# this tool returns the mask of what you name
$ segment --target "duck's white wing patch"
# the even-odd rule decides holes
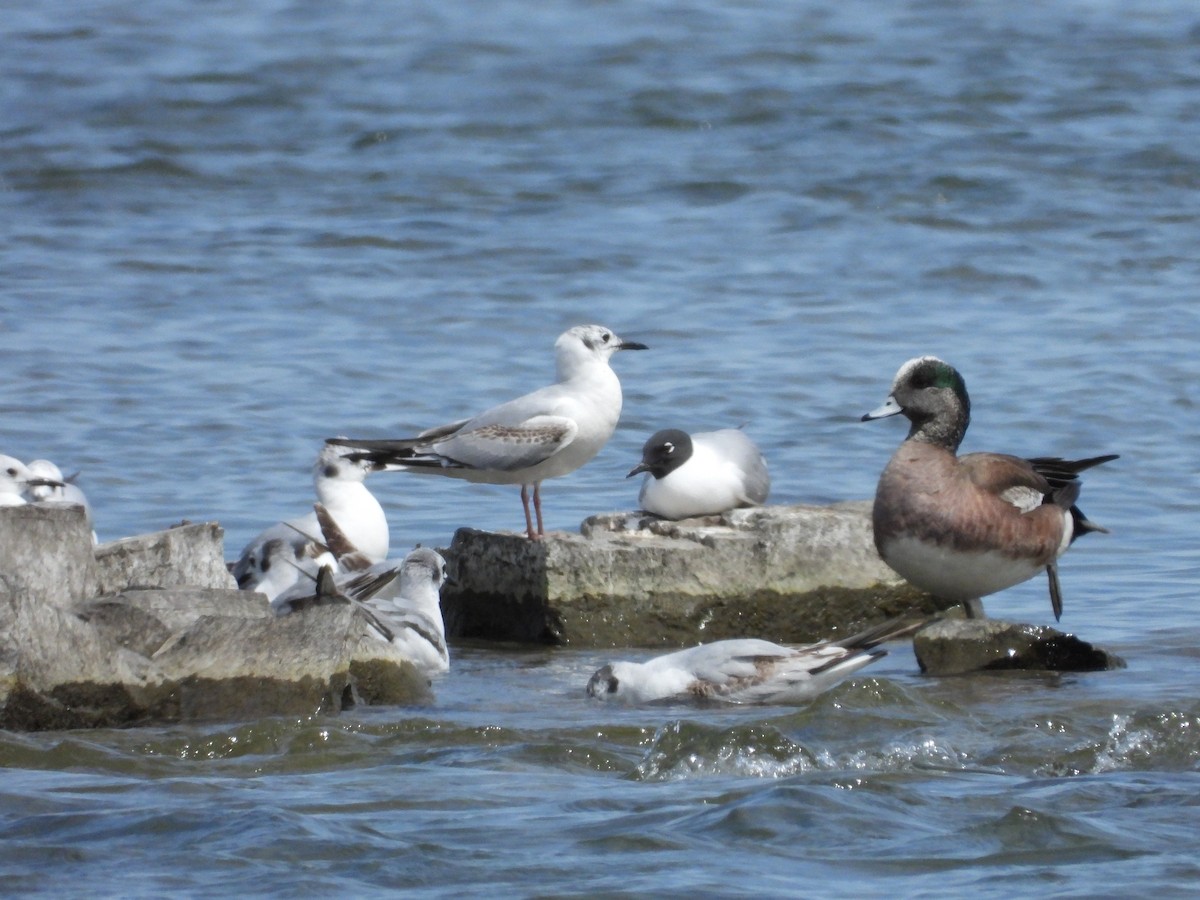
[[[1041,506],[1044,501],[1044,493],[1034,488],[1023,485],[1015,485],[1002,491],[999,495],[1001,499],[1015,507],[1023,513],[1027,513]]]

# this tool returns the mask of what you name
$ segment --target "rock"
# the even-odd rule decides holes
[[[19,596],[35,596],[52,605],[65,606],[98,593],[98,572],[91,535],[82,506],[58,504],[31,504],[23,506],[0,507],[0,598]]]
[[[518,534],[459,529],[446,555],[456,579],[442,590],[442,606],[449,636],[593,646],[674,646],[729,637],[760,636],[783,642],[801,642],[853,631],[898,615],[935,612],[949,606],[908,586],[877,555],[873,543],[868,501],[830,506],[775,506],[732,511],[728,515],[672,522],[638,514],[599,515],[584,522],[579,535],[556,532],[535,543]]]
[[[235,589],[215,589],[188,587],[158,589],[132,589],[120,593],[87,600],[74,605],[73,610],[79,617],[89,622],[117,644],[147,656],[153,655],[171,635],[190,627],[199,618],[210,615],[243,619],[265,618],[271,615],[270,606],[264,595]]]
[[[329,605],[278,618],[251,619],[203,616],[161,648],[152,660],[178,683],[179,714],[183,719],[236,718],[338,711],[359,704],[424,704],[431,700],[429,681],[390,644],[369,636],[365,614],[350,605]]]
[[[33,505],[0,509],[0,729],[29,730],[109,727],[204,718],[228,719],[339,710],[356,703],[424,704],[431,697],[428,680],[392,646],[369,637],[363,614],[348,605],[318,609],[304,615],[274,619],[264,595],[236,590],[224,563],[221,529],[213,523],[192,525],[94,547],[81,507]]]
[[[216,522],[181,525],[155,533],[127,538],[99,545],[95,550],[99,585],[92,595],[117,593],[132,588],[160,588],[180,586],[233,589],[237,586],[224,560],[223,545],[223,531]]]
[[[0,598],[0,729],[33,730],[125,725],[153,718],[163,696],[161,671],[151,661],[106,639],[99,631],[70,612],[26,593]]]
[[[943,619],[918,632],[914,637],[913,648],[922,672],[933,675],[952,675],[976,671],[1023,670],[1066,672],[1095,671],[1125,667],[1121,658],[1076,637],[1049,626],[1022,624],[993,619]]]

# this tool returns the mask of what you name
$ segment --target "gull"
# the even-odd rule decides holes
[[[28,469],[38,480],[26,488],[26,499],[32,502],[75,504],[83,507],[86,521],[92,531],[93,543],[98,542],[94,527],[91,507],[84,492],[74,482],[77,474],[64,479],[60,468],[50,460],[37,459],[28,463]]]
[[[20,506],[28,504],[27,493],[30,489],[41,487],[61,487],[63,482],[35,474],[21,461],[11,456],[0,454],[0,506]]]
[[[899,368],[885,404],[861,417],[865,421],[902,414],[910,420],[910,431],[881,474],[873,501],[874,544],[883,560],[913,585],[945,600],[961,602],[969,616],[982,616],[981,598],[1025,581],[1044,570],[1048,575],[1051,604],[1057,622],[1062,614],[1062,599],[1056,561],[1081,534],[1108,530],[1089,521],[1076,504],[1081,489],[1077,473],[1119,457],[1113,454],[1078,460],[1043,457],[1027,459],[999,453],[956,454],[969,425],[970,402],[963,377],[955,368],[934,355],[910,359]]]
[[[612,330],[600,325],[581,325],[564,332],[555,342],[556,383],[487,410],[474,417],[431,428],[412,438],[385,440],[329,439],[328,444],[352,448],[349,458],[375,464],[389,471],[403,470],[451,477],[479,483],[520,485],[528,538],[536,540],[544,536],[540,491],[542,480],[567,475],[591,460],[613,435],[623,403],[620,381],[609,363],[616,351],[648,349],[641,343],[621,340]],[[530,512],[530,487],[536,516],[536,532]]]
[[[639,494],[641,509],[667,519],[674,520],[698,516],[715,515],[735,508],[760,505],[766,501],[770,487],[770,478],[765,461],[758,447],[739,429],[727,429],[690,435],[680,429],[663,429],[649,438],[643,448],[642,461],[629,472],[628,477],[647,472]]]
[[[887,651],[877,645],[915,631],[925,623],[890,621],[838,641],[823,641],[805,646],[791,647],[755,638],[720,640],[663,655],[642,663],[620,661],[607,664],[594,673],[587,684],[587,693],[596,699],[636,705],[660,701],[708,700],[748,704],[794,704],[810,700],[853,673],[885,656]]]
[[[388,558],[389,532],[386,516],[380,504],[364,484],[365,477],[381,468],[372,462],[348,457],[337,447],[327,445],[322,448],[313,467],[313,481],[318,500],[357,549],[374,563]],[[315,511],[305,516],[280,522],[264,530],[248,543],[231,570],[240,588],[265,592],[262,586],[265,582],[268,590],[280,587],[290,575],[292,583],[299,578],[302,570],[312,576],[328,558],[326,548],[319,543],[320,525]],[[265,545],[272,540],[282,540],[292,548],[291,564],[267,577]],[[289,559],[278,547],[272,547],[276,558]],[[268,594],[268,600],[278,595]]]
[[[430,674],[448,671],[449,657],[440,605],[440,589],[448,579],[445,560],[434,550],[418,547],[397,564],[390,561],[375,564],[363,572],[334,575],[332,566],[323,566],[317,576],[316,588],[303,592],[292,591],[273,602],[272,608],[277,616],[288,615],[318,605],[329,603],[349,603],[360,607],[367,615],[371,635],[398,648],[421,671]]]

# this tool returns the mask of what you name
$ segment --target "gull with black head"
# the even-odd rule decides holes
[[[646,473],[639,495],[639,504],[643,510],[671,520],[722,513],[735,508],[761,505],[766,501],[770,488],[770,478],[765,460],[759,448],[738,428],[691,434],[679,429],[663,429],[651,436],[644,445],[642,461],[629,472],[627,478]]]

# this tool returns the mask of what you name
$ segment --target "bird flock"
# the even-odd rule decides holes
[[[438,597],[449,576],[444,558],[420,546],[400,560],[390,560],[387,516],[364,482],[373,472],[402,471],[520,488],[526,536],[533,541],[544,539],[541,482],[569,474],[593,459],[614,433],[622,407],[621,385],[610,361],[618,351],[648,349],[600,325],[580,325],[565,331],[555,342],[556,382],[462,420],[431,427],[409,438],[328,438],[312,467],[316,501],[311,512],[269,526],[250,541],[230,569],[240,588],[264,593],[277,616],[328,603],[349,603],[363,610],[372,636],[395,645],[428,675],[446,672],[450,663]],[[1113,454],[1074,460],[1053,457],[1025,458],[995,453],[956,454],[970,422],[970,401],[961,373],[939,358],[923,355],[901,365],[884,405],[863,416],[863,422],[903,414],[911,428],[880,476],[872,511],[875,546],[885,562],[915,586],[981,616],[981,599],[1046,571],[1055,619],[1063,613],[1057,561],[1079,535],[1104,530],[1079,509],[1079,472],[1118,458]],[[798,647],[752,638],[715,641],[641,662],[615,661],[602,666],[587,682],[587,694],[598,700],[632,703],[701,700],[741,703],[795,703],[809,699],[885,655],[881,644],[914,630],[913,623],[890,622],[857,635]],[[741,429],[727,428],[698,434],[668,428],[651,435],[629,477],[644,475],[638,501],[643,511],[669,520],[711,515],[766,502],[771,482],[763,453]],[[45,502],[81,503],[91,513],[82,492],[51,463],[0,457],[0,506]]]

